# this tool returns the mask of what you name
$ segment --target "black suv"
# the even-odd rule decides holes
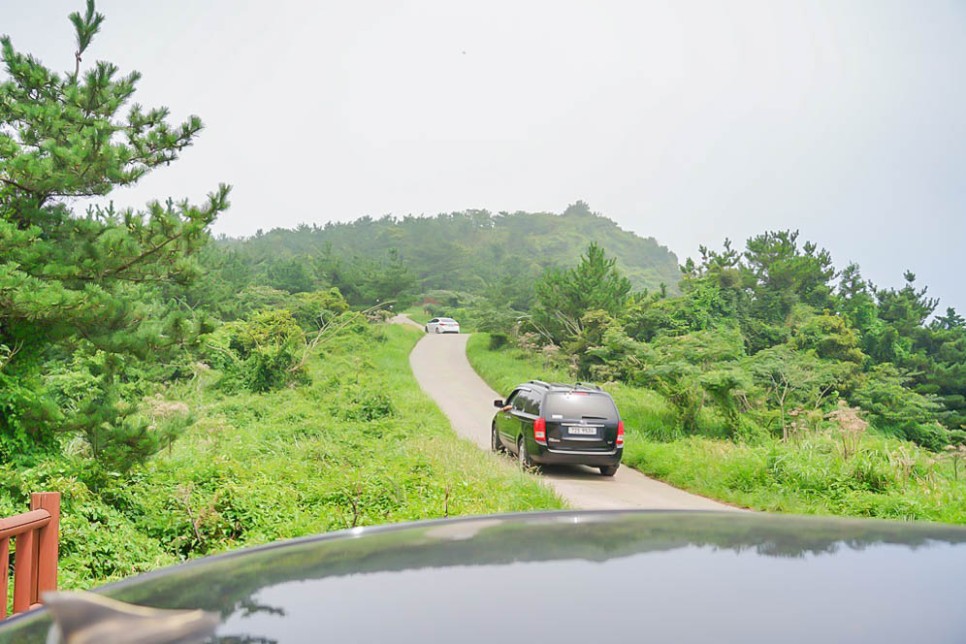
[[[612,397],[597,386],[583,383],[563,384],[532,380],[515,388],[506,400],[495,400],[493,404],[501,410],[493,418],[491,443],[493,451],[502,452],[508,450],[516,455],[524,466],[530,466],[536,463],[551,464],[580,464],[598,467],[603,476],[615,476],[623,453],[624,427]]]

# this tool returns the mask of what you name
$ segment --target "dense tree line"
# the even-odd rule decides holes
[[[416,216],[372,218],[367,216],[349,223],[329,223],[322,226],[303,225],[294,230],[277,229],[243,240],[221,240],[219,260],[227,279],[260,284],[293,293],[335,286],[355,305],[374,304],[378,301],[406,299],[434,290],[490,296],[511,301],[515,306],[526,308],[533,303],[533,285],[546,268],[572,265],[587,242],[595,239],[612,254],[634,287],[657,289],[662,283],[673,289],[678,279],[676,256],[651,238],[643,239],[618,227],[614,222],[592,212],[585,202],[574,203],[561,214],[516,212],[493,214],[478,209],[429,217]]]
[[[966,323],[951,307],[933,318],[938,302],[915,284],[915,274],[906,271],[903,288],[880,289],[866,281],[855,263],[837,272],[828,253],[811,242],[801,243],[797,231],[776,231],[752,237],[740,251],[726,240],[721,250],[701,248],[699,261],[688,259],[681,268],[680,294],[633,292],[612,259],[607,259],[600,248],[592,244],[577,266],[567,271],[547,270],[536,290],[538,300],[531,311],[503,316],[502,337],[533,333],[540,344],[561,347],[579,377],[621,381],[650,387],[665,395],[686,431],[701,431],[702,413],[710,411],[732,436],[766,429],[781,436],[817,424],[844,405],[862,411],[879,429],[936,449],[966,439]]]

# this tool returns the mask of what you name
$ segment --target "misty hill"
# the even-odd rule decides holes
[[[643,238],[622,229],[613,221],[591,211],[585,203],[579,201],[561,214],[520,212],[493,214],[478,209],[429,217],[365,217],[349,223],[327,223],[324,227],[303,225],[294,230],[276,229],[244,240],[224,239],[221,244],[264,278],[257,281],[290,291],[317,289],[316,276],[324,275],[329,283],[351,292],[353,273],[360,280],[380,272],[382,279],[415,280],[414,289],[421,291],[440,289],[480,293],[497,284],[536,278],[549,266],[572,267],[591,242],[596,242],[611,256],[637,289],[657,289],[663,283],[674,291],[680,277],[677,256],[652,238]]]

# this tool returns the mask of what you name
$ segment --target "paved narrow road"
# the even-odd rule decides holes
[[[490,425],[494,412],[492,401],[504,396],[492,390],[474,371],[466,358],[465,350],[468,334],[454,335],[427,335],[419,342],[410,355],[410,363],[416,379],[447,416],[456,432],[486,450],[490,450]],[[622,467],[614,478],[601,477],[594,468],[558,466],[542,468],[541,480],[550,486],[575,509],[659,509],[734,510],[734,508],[688,493],[647,477],[628,467]]]

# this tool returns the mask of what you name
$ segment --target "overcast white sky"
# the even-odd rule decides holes
[[[899,286],[908,267],[941,303],[966,312],[966,222],[966,3],[959,1],[635,1],[341,2],[204,0],[100,0],[96,6],[108,18],[87,55],[144,73],[136,99],[147,106],[168,105],[176,117],[199,114],[207,128],[181,160],[113,198],[121,205],[140,205],[152,198],[202,198],[220,182],[233,184],[232,208],[214,227],[215,232],[238,237],[273,228],[388,214],[428,214],[474,208],[560,212],[577,198],[641,236],[653,236],[684,259],[702,244],[718,247],[726,236],[738,242],[766,230],[792,228],[831,251],[838,269],[855,260],[879,286]],[[0,0],[0,32],[57,70],[72,69],[73,36],[66,14],[83,8],[83,0]]]

